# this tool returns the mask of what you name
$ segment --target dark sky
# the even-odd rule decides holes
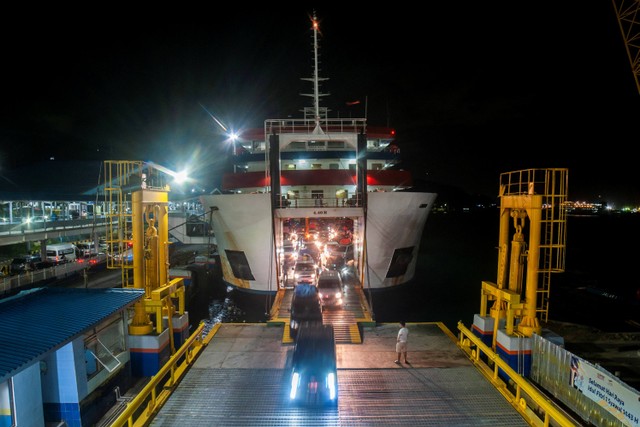
[[[640,185],[636,173],[637,160],[630,151],[638,140],[640,101],[610,0],[589,2],[458,2],[448,5],[422,3],[421,11],[409,6],[344,10],[340,7],[316,8],[321,24],[321,75],[329,78],[322,88],[331,95],[322,100],[336,115],[362,117],[366,112],[370,123],[395,127],[403,154],[416,177],[461,188],[471,194],[497,195],[500,173],[519,169],[559,167],[569,168],[569,198],[640,203]],[[299,110],[309,104],[310,84],[299,79],[311,75],[310,7],[242,7],[219,10],[207,5],[172,5],[166,9],[56,10],[14,16],[20,31],[6,25],[2,31],[3,46],[0,166],[9,168],[44,159],[105,159],[148,160],[176,169],[188,161],[198,170],[193,175],[214,180],[226,162],[220,129],[206,111],[233,128],[261,127],[265,119],[300,115]],[[359,106],[347,107],[347,101],[361,100]]]

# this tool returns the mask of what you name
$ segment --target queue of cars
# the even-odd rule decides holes
[[[301,326],[307,324],[322,324],[323,316],[323,310],[330,307],[341,308],[344,303],[344,285],[339,272],[326,269],[319,271],[313,261],[300,261],[296,264],[295,277],[296,285],[294,286],[290,312],[289,333],[291,338],[295,340]]]
[[[42,260],[41,255],[22,255],[24,256],[14,257],[9,267],[9,274],[16,275],[24,273],[30,271],[42,269],[50,267],[54,265],[52,261],[46,260],[48,259]]]
[[[340,308],[344,303],[344,289],[342,274],[354,260],[353,244],[348,245],[333,241],[321,244],[319,240],[311,239],[284,245],[281,258],[285,286],[293,285],[289,326],[289,335],[296,342],[292,360],[291,381],[289,396],[290,401],[295,404],[312,405],[337,405],[338,397],[338,384],[335,340],[333,326],[323,324],[323,311],[329,307]]]
[[[56,244],[47,244],[45,253],[46,257],[43,259],[40,253],[30,254],[14,257],[8,267],[6,273],[3,268],[4,274],[17,275],[32,271],[40,270],[78,260],[82,261],[89,258],[89,264],[96,264],[95,258],[99,253],[95,246],[88,243],[58,243]]]
[[[289,329],[290,336],[296,341],[292,360],[291,379],[289,394],[290,402],[294,404],[315,406],[330,405],[337,405],[338,397],[338,388],[336,347],[333,326],[323,324],[323,307],[318,287],[312,284],[301,283],[295,287],[292,299]]]
[[[285,285],[293,283],[294,286],[300,283],[315,283],[319,277],[320,272],[327,270],[337,271],[341,275],[345,274],[354,262],[354,251],[353,244],[340,244],[336,242],[329,242],[325,244],[323,249],[313,243],[308,243],[302,242],[297,250],[295,245],[289,244],[284,245],[282,251],[281,263],[284,273]]]

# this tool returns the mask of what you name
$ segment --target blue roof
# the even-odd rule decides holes
[[[139,289],[105,288],[101,289],[61,288],[45,287],[22,292],[15,296],[0,300],[0,384],[23,369],[42,358],[48,353],[61,347],[114,314],[141,299],[144,295],[144,290]]]

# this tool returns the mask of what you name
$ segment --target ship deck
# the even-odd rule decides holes
[[[287,400],[294,343],[288,335],[288,307],[291,290],[282,290],[276,299],[270,322],[255,324],[221,323],[210,342],[151,422],[152,426],[310,426],[472,426],[481,425],[504,426],[528,426],[525,420],[500,392],[489,383],[456,344],[456,338],[442,323],[409,323],[409,364],[396,364],[395,342],[399,326],[395,324],[377,324],[371,319],[362,290],[352,283],[347,285],[347,301],[342,309],[325,311],[324,322],[333,324],[336,331],[339,401],[337,407],[315,408],[294,406]]]

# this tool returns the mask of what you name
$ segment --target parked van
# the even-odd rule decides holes
[[[51,261],[55,264],[61,264],[67,262],[76,261],[76,255],[77,247],[70,243],[62,243],[60,244],[51,244],[46,246],[46,255],[47,259]]]
[[[85,257],[89,257],[98,253],[96,249],[95,244],[83,242],[77,244],[77,247],[81,256]]]

